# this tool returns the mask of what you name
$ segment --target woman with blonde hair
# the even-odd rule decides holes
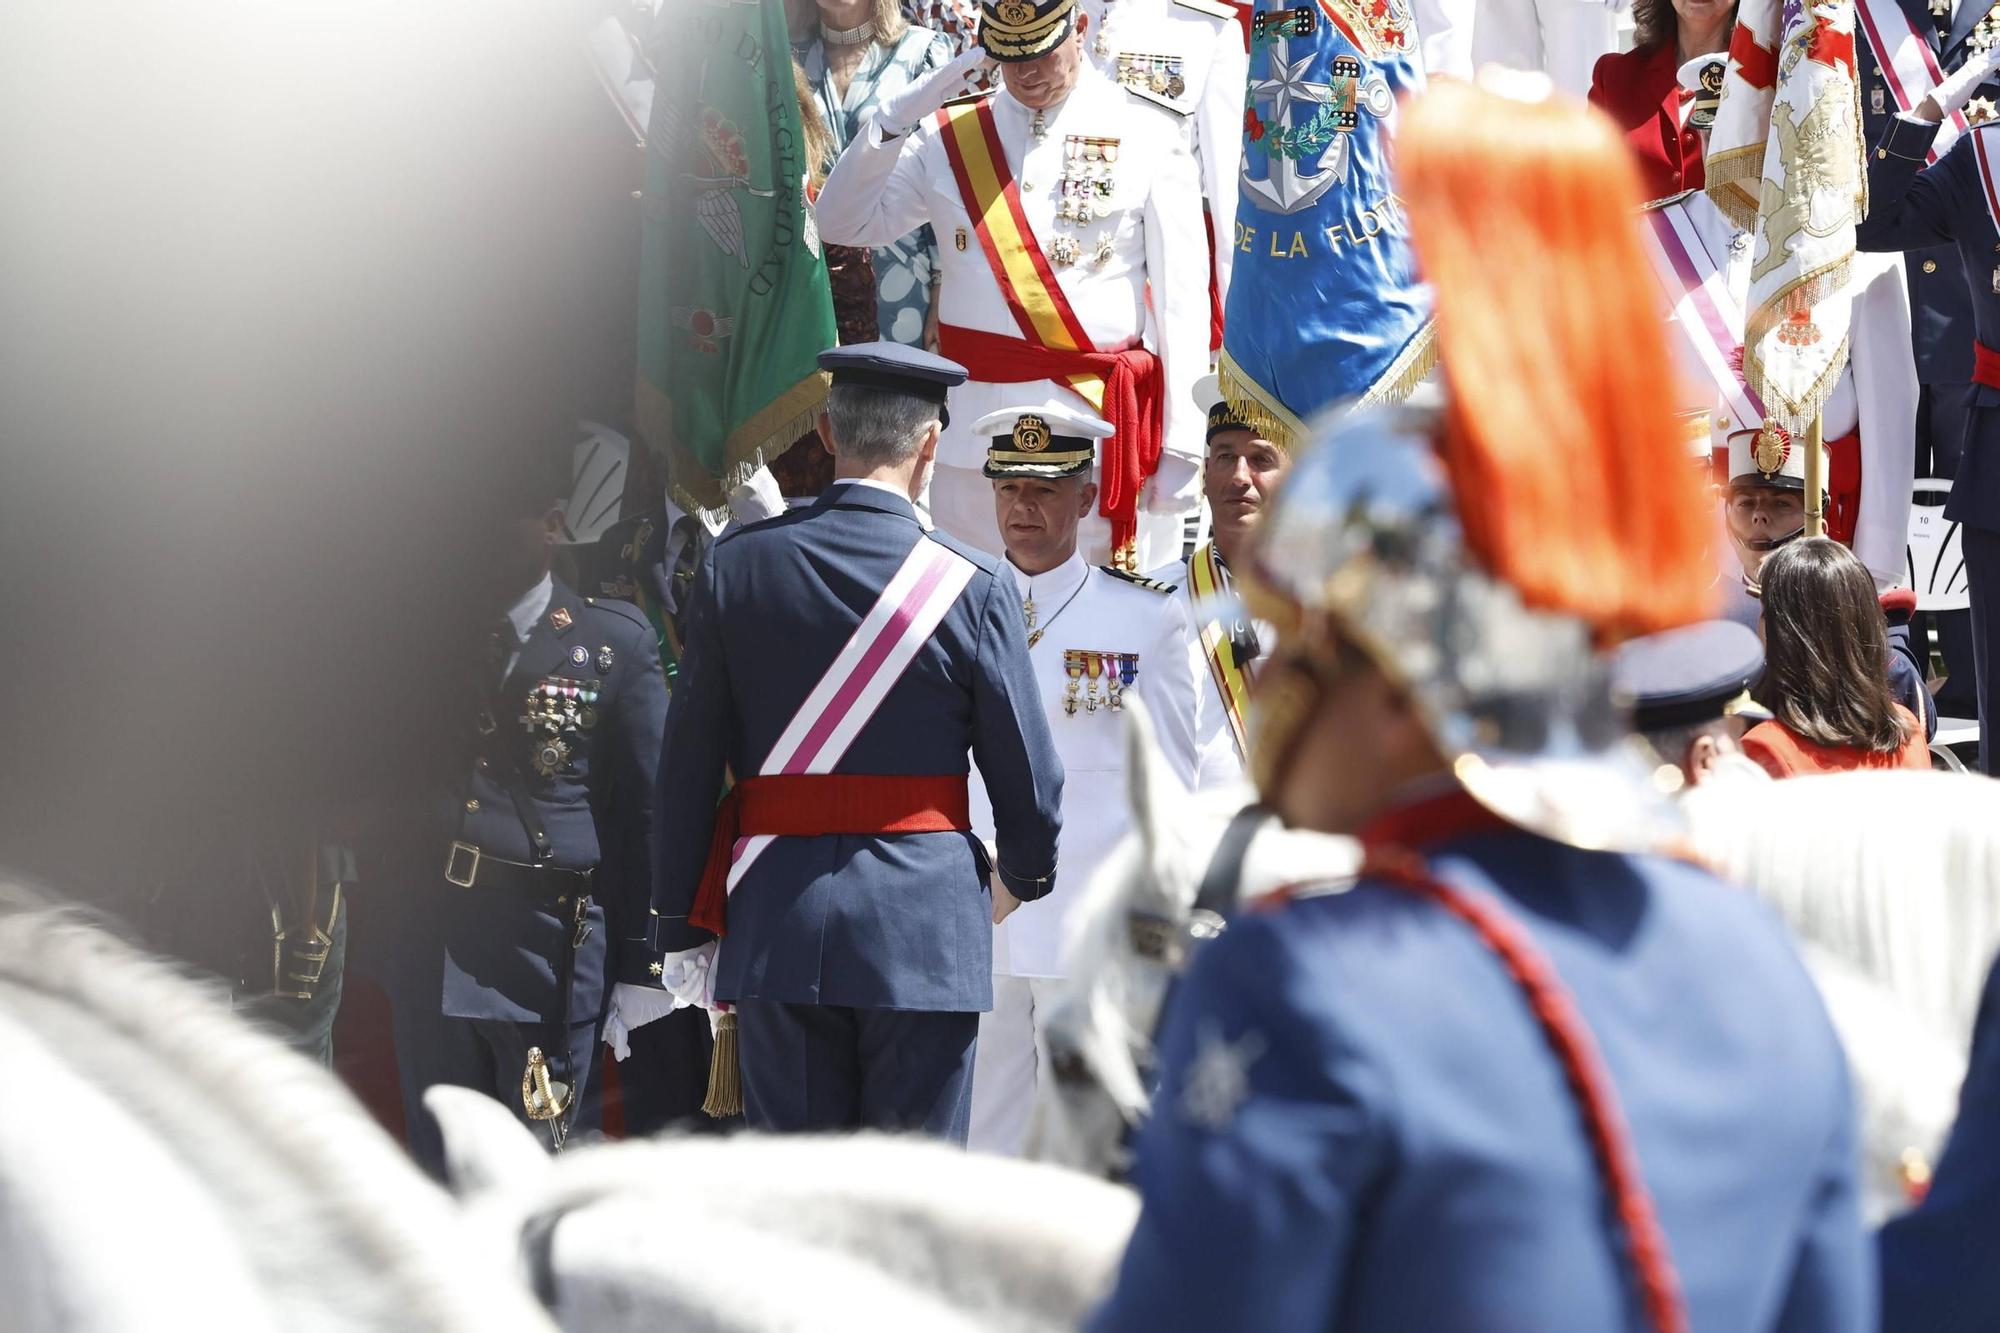
[[[1239,906],[1224,930],[1188,928],[1158,952],[1194,952],[1158,1035],[1158,1088],[1135,1148],[1143,1211],[1097,1333],[1131,1330],[1778,1330],[1853,1333],[1872,1326],[1871,1263],[1860,1226],[1853,1099],[1835,1033],[1784,928],[1747,894],[1694,865],[1659,854],[1674,825],[1615,712],[1602,647],[1706,613],[1709,515],[1676,433],[1660,325],[1636,226],[1638,175],[1612,123],[1535,79],[1509,76],[1516,94],[1444,80],[1401,110],[1396,179],[1420,272],[1434,292],[1442,405],[1351,412],[1320,422],[1260,525],[1244,587],[1249,604],[1278,622],[1278,648],[1257,679],[1251,764],[1264,805],[1285,828],[1354,839],[1362,856]],[[1247,877],[1219,862],[1202,876],[1209,881],[1241,887]]]
[[[907,23],[897,0],[790,0],[793,55],[819,118],[830,135],[824,159],[815,165],[821,178],[860,129],[880,99],[928,76],[954,59],[953,45],[942,33]],[[927,226],[886,246],[844,255],[845,247],[831,247],[830,265],[837,270],[835,293],[843,343],[883,338],[914,346],[935,346],[937,268],[934,237]],[[872,298],[872,317],[864,306]],[[872,269],[871,280],[858,276]]]

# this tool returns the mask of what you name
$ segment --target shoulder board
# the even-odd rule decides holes
[[[1183,105],[1167,96],[1153,91],[1149,88],[1143,88],[1121,83],[1119,86],[1132,96],[1161,108],[1178,117],[1185,117],[1191,114],[1192,107]]]
[[[941,109],[945,109],[972,104],[991,97],[997,92],[997,87],[974,91],[944,101],[941,105]]]
[[[1174,0],[1175,5],[1210,16],[1232,22],[1236,21],[1237,13],[1236,8],[1223,0]]]
[[[1655,211],[1683,201],[1699,191],[1693,189],[1689,189],[1676,194],[1649,201],[1642,205],[1642,211]]]
[[[613,598],[592,596],[584,598],[586,605],[597,611],[613,614],[642,628],[650,629],[650,624],[636,607],[627,602]]]
[[[1172,594],[1178,591],[1177,586],[1169,583],[1140,574],[1110,566],[1097,566],[1099,570],[1109,576],[1122,582],[1160,594]]]

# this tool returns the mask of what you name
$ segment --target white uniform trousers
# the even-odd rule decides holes
[[[934,528],[999,558],[1005,554],[997,524],[992,482],[977,469],[938,465],[933,470],[929,485],[927,508]],[[1183,559],[1183,519],[1178,515],[1142,512],[1137,515],[1137,569],[1144,571]],[[1110,562],[1110,528],[1108,520],[1093,511],[1080,522],[1077,548],[1087,564],[1102,566]]]
[[[1004,1156],[1021,1156],[1032,1122],[1040,1072],[1047,1066],[1039,1016],[1053,1000],[1060,979],[994,975],[992,1010],[981,1015],[975,1052],[968,1149]]]
[[[1579,97],[1588,93],[1596,60],[1619,47],[1618,14],[1601,0],[1478,0],[1473,26],[1471,51],[1474,67],[1490,64],[1545,72],[1558,87]]]

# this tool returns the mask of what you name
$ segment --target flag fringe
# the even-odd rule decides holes
[[[1237,365],[1225,347],[1220,357],[1217,370],[1219,387],[1233,414],[1257,435],[1272,442],[1290,454],[1306,435],[1305,425]]]
[[[1224,349],[1220,356],[1217,370],[1219,387],[1232,412],[1260,436],[1292,454],[1309,435],[1305,424],[1252,378]],[[1437,365],[1435,321],[1427,318],[1384,372],[1352,405],[1363,407],[1393,405],[1406,399]]]
[[[1705,163],[1705,192],[1730,221],[1740,228],[1754,231],[1758,220],[1767,143],[1761,142],[1709,155]],[[1752,189],[1744,190],[1742,185],[1754,182]]]
[[[672,426],[672,400],[642,375],[637,386],[637,423],[642,440],[667,461],[673,498],[685,509],[726,518],[728,493],[812,430],[826,400],[831,377],[817,369],[780,394],[737,428],[723,445],[721,475],[714,475],[679,439]]]
[[[1367,390],[1360,400],[1360,406],[1394,405],[1407,399],[1437,365],[1437,349],[1434,319],[1426,319],[1381,377]]]

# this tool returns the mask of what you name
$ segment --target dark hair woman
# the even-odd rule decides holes
[[[1636,153],[1649,197],[1660,198],[1704,186],[1703,140],[1698,131],[1686,125],[1678,70],[1695,56],[1724,53],[1736,18],[1736,0],[1634,0],[1635,47],[1630,51],[1606,54],[1595,65],[1589,100],[1612,116]]]
[[[1827,537],[1800,538],[1771,552],[1761,568],[1766,671],[1754,697],[1775,715],[1743,736],[1742,750],[1777,777],[1868,768],[1927,768],[1929,764],[1922,726],[1892,695],[1887,676],[1887,628],[1867,569],[1848,549]]]

